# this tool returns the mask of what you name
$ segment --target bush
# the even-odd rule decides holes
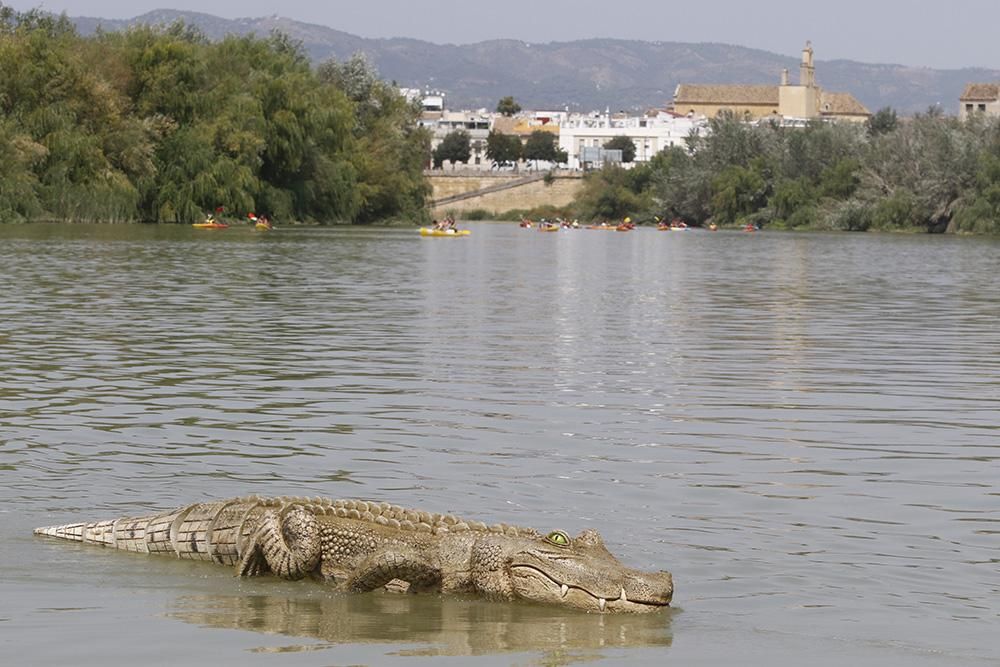
[[[788,228],[793,229],[814,228],[819,218],[818,210],[812,205],[800,207],[786,219],[786,224]]]
[[[872,221],[871,228],[880,231],[895,231],[912,230],[922,226],[919,210],[915,198],[909,191],[901,189],[888,198],[882,200],[876,205],[872,214]]]
[[[955,214],[948,230],[961,233],[988,234],[1000,234],[1000,218],[991,203],[983,198],[978,198],[969,205],[961,207]]]
[[[842,204],[829,214],[818,221],[817,228],[838,231],[868,231],[872,224],[872,208],[860,202],[850,201]]]
[[[801,178],[794,180],[785,180],[779,183],[769,201],[769,205],[773,209],[775,217],[786,220],[792,217],[798,210],[811,205],[815,198],[807,179]]]
[[[588,173],[585,177],[582,191],[577,201],[578,216],[587,219],[621,219],[627,216],[634,216],[650,208],[651,202],[644,180],[648,178],[648,170],[640,168],[627,170],[615,165],[609,165],[598,171]]]
[[[463,212],[462,212],[459,217],[464,220],[474,221],[491,220],[498,219],[496,212],[485,210],[487,209],[475,209]]]

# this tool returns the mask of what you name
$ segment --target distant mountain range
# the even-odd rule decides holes
[[[656,108],[670,103],[678,83],[778,84],[781,71],[788,67],[795,81],[799,59],[756,49],[713,43],[650,42],[613,39],[594,39],[538,44],[512,40],[495,40],[463,45],[437,44],[408,38],[368,39],[330,28],[275,16],[230,20],[195,12],[156,10],[125,21],[84,17],[72,18],[81,34],[92,34],[99,28],[113,32],[137,24],[168,24],[180,20],[197,27],[213,40],[230,34],[266,36],[276,29],[301,42],[311,58],[320,63],[331,58],[343,61],[360,50],[377,66],[382,77],[407,87],[444,91],[448,108],[494,108],[499,97],[513,95],[524,108],[585,110]],[[949,70],[819,59],[816,64],[818,83],[826,90],[851,93],[872,111],[888,106],[907,114],[939,104],[946,113],[958,112],[958,99],[966,83],[1000,81],[1000,70],[977,68]],[[822,54],[822,44],[816,44],[817,53]]]

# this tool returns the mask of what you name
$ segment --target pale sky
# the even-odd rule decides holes
[[[74,16],[130,18],[157,8],[197,11],[227,18],[278,16],[323,25],[365,37],[410,37],[438,43],[469,43],[497,38],[510,38],[533,42],[563,41],[596,37],[631,38],[652,41],[724,42],[796,57],[806,39],[813,41],[817,60],[846,59],[939,68],[984,67],[1000,70],[1000,3],[996,0],[835,0],[705,0],[453,0],[0,0],[0,4],[23,10],[37,7]]]

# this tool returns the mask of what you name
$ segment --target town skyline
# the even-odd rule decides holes
[[[711,10],[680,15],[676,8],[650,0],[617,3],[613,12],[596,0],[553,0],[541,6],[513,0],[487,17],[456,0],[439,0],[421,5],[418,13],[407,0],[374,0],[342,11],[343,3],[315,3],[310,0],[286,0],[277,5],[271,0],[89,0],[83,9],[79,0],[17,0],[1,3],[20,11],[37,8],[54,13],[112,19],[130,19],[156,9],[194,11],[230,19],[276,15],[293,20],[325,26],[367,38],[405,37],[440,44],[470,44],[499,38],[541,43],[600,38],[730,44],[795,56],[804,38],[822,44],[825,59],[952,69],[1000,67],[1000,51],[996,50],[992,27],[1000,18],[1000,6],[984,0],[958,0],[950,5],[913,12],[912,4],[897,0],[876,3],[842,0],[833,12],[789,0],[777,0],[749,5],[735,0],[716,0]]]

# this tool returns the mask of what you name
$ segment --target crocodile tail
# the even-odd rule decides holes
[[[87,523],[68,523],[61,526],[51,526],[35,529],[35,535],[40,535],[89,544],[96,544],[126,551],[135,551],[141,553],[150,553],[145,540],[146,528],[155,517],[137,517],[131,518],[112,519]]]
[[[33,532],[37,535],[42,535],[67,540],[95,544],[114,545],[112,537],[114,520],[89,523],[75,523],[37,528]]]
[[[34,534],[109,547],[132,552],[167,555],[194,560],[209,560],[226,565],[233,565],[239,561],[245,520],[259,506],[259,501],[253,498],[194,504],[152,516],[120,518],[88,523],[75,523],[34,529]]]

